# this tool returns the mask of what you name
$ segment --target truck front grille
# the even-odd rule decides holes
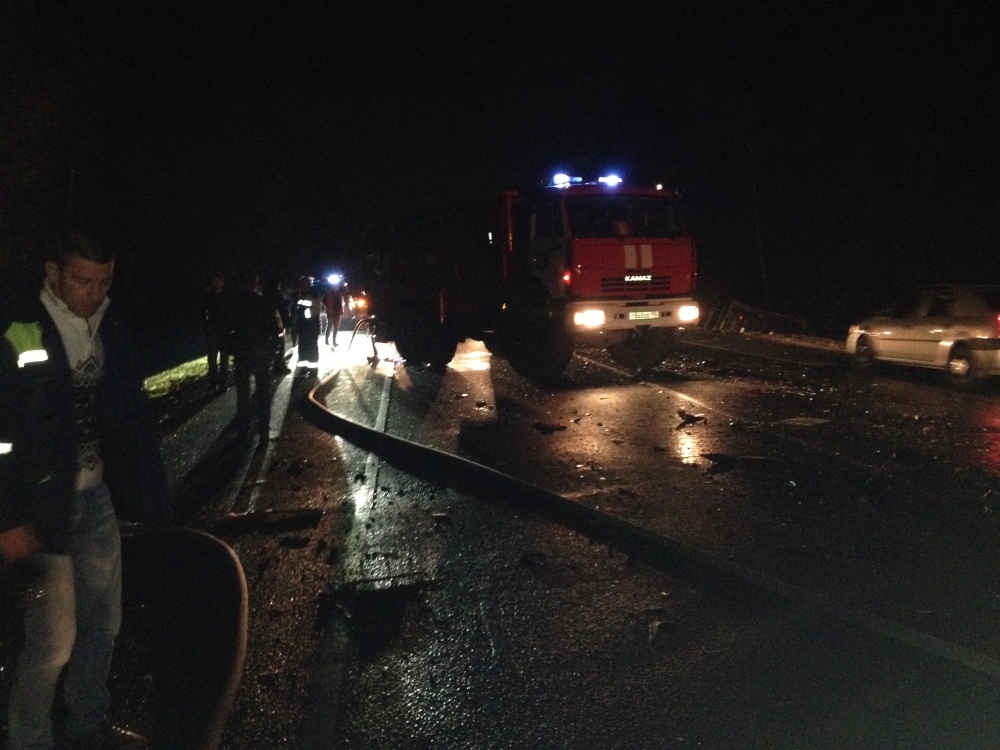
[[[624,277],[606,277],[601,280],[601,292],[607,294],[616,294],[633,293],[645,295],[669,293],[671,288],[671,276],[653,276],[650,281],[626,281]]]

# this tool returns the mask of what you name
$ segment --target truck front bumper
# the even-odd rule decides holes
[[[671,328],[696,325],[699,318],[699,309],[696,302],[689,298],[672,298],[655,300],[613,300],[575,301],[567,304],[565,310],[566,330],[575,333],[595,333],[633,329],[638,327]]]

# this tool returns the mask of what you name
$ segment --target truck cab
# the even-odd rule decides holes
[[[675,195],[661,186],[631,188],[612,176],[593,183],[576,182],[564,175],[550,185],[522,195],[511,193],[507,195],[511,284],[534,287],[534,295],[511,295],[516,299],[544,296],[549,316],[558,315],[563,331],[575,342],[589,341],[608,348],[613,357],[633,368],[649,367],[662,361],[669,338],[678,328],[696,323],[700,312],[692,296],[696,277],[695,249],[677,210]]]

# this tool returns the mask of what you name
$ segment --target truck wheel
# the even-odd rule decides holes
[[[674,329],[664,328],[651,328],[644,330],[636,330],[630,331],[628,337],[623,341],[608,346],[608,351],[611,357],[619,364],[633,371],[638,372],[650,369],[661,363],[665,359],[674,336]]]
[[[492,354],[494,355],[503,357],[505,352],[500,335],[494,331],[487,331],[489,332],[484,332],[482,340],[486,349]]]
[[[458,343],[448,329],[439,328],[433,335],[433,339],[427,343],[426,352],[426,361],[434,370],[443,370],[454,357],[457,350]]]
[[[419,348],[418,341],[407,334],[403,334],[396,337],[395,344],[397,351],[401,357],[409,362],[417,363],[417,359]]]
[[[550,319],[540,314],[521,314],[512,323],[509,341],[509,362],[518,373],[531,380],[547,384],[557,383],[562,377],[572,357],[573,351],[573,341],[563,327],[561,317]]]

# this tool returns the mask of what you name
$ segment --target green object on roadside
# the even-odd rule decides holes
[[[207,358],[203,356],[149,377],[144,380],[144,390],[150,398],[154,399],[166,396],[193,380],[204,379],[207,375]]]

